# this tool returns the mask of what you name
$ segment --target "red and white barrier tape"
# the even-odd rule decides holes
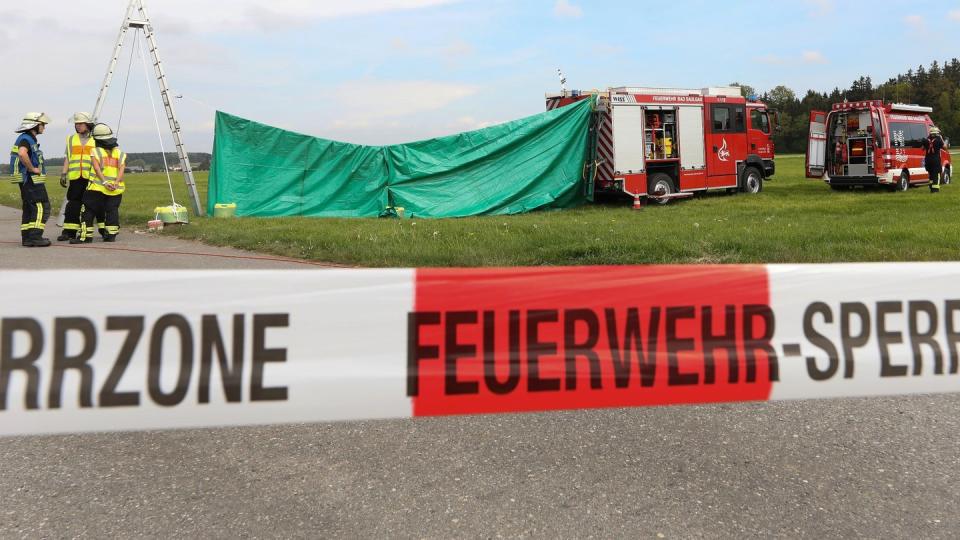
[[[960,392],[960,263],[793,265],[386,270],[122,272],[76,283],[76,272],[2,272],[0,289],[0,435],[223,426],[589,408],[947,392]]]

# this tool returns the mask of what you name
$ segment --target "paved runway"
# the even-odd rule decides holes
[[[960,538],[960,395],[947,396],[681,407],[233,429],[0,439],[0,537],[295,537],[508,538],[512,537],[765,538],[771,537]],[[263,260],[263,256],[124,231],[119,244],[67,248],[29,249],[18,247],[18,213],[0,206],[0,268],[305,268],[297,261]]]

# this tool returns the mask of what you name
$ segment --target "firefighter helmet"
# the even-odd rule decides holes
[[[95,140],[102,141],[108,140],[113,138],[114,136],[113,130],[106,124],[101,123],[94,126],[92,133]]]
[[[93,117],[90,113],[84,112],[78,112],[73,115],[72,119],[72,123],[77,124],[95,124]]]
[[[45,125],[50,123],[50,118],[44,113],[30,112],[25,115],[19,128],[15,131],[18,133],[22,133],[33,129],[39,125],[43,124]]]

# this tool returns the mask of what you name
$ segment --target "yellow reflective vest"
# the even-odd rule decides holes
[[[71,181],[82,178],[91,179],[94,175],[91,164],[91,156],[96,148],[95,142],[92,136],[88,137],[86,143],[83,143],[80,134],[75,134],[67,139],[66,153],[66,157],[68,164],[67,178]]]
[[[104,183],[93,173],[90,183],[86,189],[100,192],[110,196],[121,195],[125,190],[125,182],[120,180],[119,185],[116,190],[109,190],[105,185],[106,182],[116,182],[120,177],[120,173],[125,166],[127,156],[118,146],[111,150],[107,150],[103,148],[95,148],[91,155],[94,160],[99,164],[104,178]]]

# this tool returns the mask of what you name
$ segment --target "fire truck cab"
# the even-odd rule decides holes
[[[884,104],[881,100],[835,103],[830,112],[811,111],[806,162],[806,177],[822,179],[834,189],[882,185],[904,192],[912,185],[929,183],[929,175],[924,166],[923,143],[934,124],[929,115],[933,108],[906,104]],[[944,183],[949,183],[951,172],[950,153],[944,148],[941,156]]]
[[[552,110],[592,96],[597,96],[595,186],[598,191],[621,192],[636,198],[650,197],[662,203],[683,195],[716,188],[757,194],[775,172],[772,114],[763,103],[745,100],[738,87],[705,88],[700,90],[638,87],[616,87],[603,91],[565,91],[560,94],[547,94],[547,109]]]

